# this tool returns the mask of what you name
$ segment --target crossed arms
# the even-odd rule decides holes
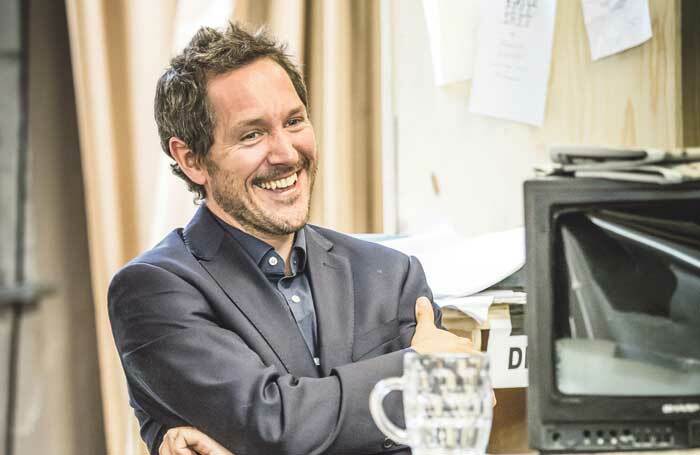
[[[223,323],[210,299],[202,293],[196,279],[185,280],[177,271],[146,263],[135,263],[122,270],[115,278],[110,289],[110,317],[134,406],[143,411],[142,427],[156,423],[164,429],[155,437],[146,438],[152,453],[158,453],[160,438],[168,428],[192,426],[200,429],[237,455],[249,453],[375,453],[381,451],[384,438],[371,421],[367,403],[370,390],[381,378],[401,375],[403,353],[399,349],[408,347],[416,329],[414,302],[419,295],[429,295],[423,272],[417,261],[411,260],[398,295],[399,307],[409,307],[409,312],[399,311],[399,338],[372,351],[375,356],[335,367],[327,377],[308,377],[291,374],[275,360],[264,342],[251,334],[252,328],[246,326],[244,316]],[[469,349],[468,342],[433,326],[435,333],[424,336],[425,342],[443,350],[446,344],[454,344],[456,349]],[[387,411],[397,420],[401,420],[400,403],[387,399]]]

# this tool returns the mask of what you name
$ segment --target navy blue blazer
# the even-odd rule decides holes
[[[109,289],[109,315],[115,340],[126,376],[132,405],[141,425],[141,432],[152,453],[156,454],[164,432],[175,426],[190,425],[203,431],[237,454],[305,454],[409,452],[405,447],[394,446],[378,431],[369,413],[368,396],[373,386],[382,378],[402,375],[402,358],[415,330],[415,301],[422,294],[432,299],[420,262],[399,252],[326,229],[306,225],[308,272],[317,314],[321,368],[317,368],[290,311],[250,257],[224,231],[205,207],[201,207],[185,229],[176,229],[152,249],[133,260],[115,275]],[[389,396],[384,405],[395,421],[403,422],[400,399]],[[440,311],[435,307],[436,323],[440,324]]]

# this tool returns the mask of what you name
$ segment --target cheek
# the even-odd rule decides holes
[[[231,175],[242,181],[247,182],[252,178],[263,163],[265,159],[265,154],[259,151],[253,150],[246,150],[238,153],[231,154],[223,165],[222,169],[226,170]]]
[[[303,132],[299,136],[295,142],[295,148],[309,158],[315,161],[316,157],[316,145],[315,136],[313,131],[314,130],[310,129]]]

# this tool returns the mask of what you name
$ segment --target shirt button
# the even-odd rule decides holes
[[[278,260],[275,256],[271,256],[268,260],[269,265],[274,266],[275,266],[278,264]]]
[[[301,299],[298,295],[293,295],[291,298],[292,302],[297,303],[298,303],[302,300]]]
[[[384,438],[386,439],[383,442],[383,448],[385,449],[389,449],[395,446],[395,442],[392,440],[388,438]]]

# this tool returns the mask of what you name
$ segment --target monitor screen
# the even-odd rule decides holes
[[[552,264],[556,287],[553,294],[557,301],[554,312],[554,377],[557,390],[566,395],[599,396],[697,396],[700,390],[700,200],[665,200],[654,202],[562,207],[556,214]]]

